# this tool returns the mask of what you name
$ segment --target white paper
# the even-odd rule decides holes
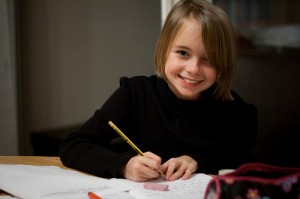
[[[132,195],[128,192],[119,192],[113,193],[107,194],[109,193],[102,193],[97,191],[95,192],[94,193],[99,196],[103,199],[138,199]]]
[[[132,188],[129,193],[133,196],[138,199],[172,199],[176,198],[181,199],[181,198],[186,199],[200,199],[204,198],[205,191],[208,184],[212,177],[205,174],[199,173],[193,175],[190,179],[186,180],[167,181],[162,180],[150,181],[152,182],[166,184],[168,185],[168,191],[164,191],[148,190],[143,188],[143,183],[139,182],[135,182],[124,179],[110,179],[115,185],[120,184],[125,184],[131,186]]]
[[[0,199],[19,199],[17,197],[9,196],[1,196],[0,194]]]
[[[173,198],[182,199],[200,199],[204,197],[204,193],[208,184],[212,177],[204,174],[194,174],[190,179],[186,180],[166,181],[162,180],[150,181],[153,183],[159,183],[168,184],[169,190],[165,191],[148,190],[143,188],[143,183],[135,182],[125,179],[106,179],[84,174],[79,172],[67,169],[63,169],[55,166],[42,166],[20,165],[16,165],[0,164],[0,189],[19,198],[26,199],[88,199],[88,192],[93,192],[104,199],[175,199]]]
[[[110,194],[128,190],[128,187],[124,186],[120,186],[116,187],[111,185],[110,184],[108,179],[101,178],[83,174],[72,170],[64,169],[54,166],[42,166],[20,165],[16,165],[0,164],[0,189],[15,196],[25,199],[88,199],[88,191],[104,193],[109,192]]]

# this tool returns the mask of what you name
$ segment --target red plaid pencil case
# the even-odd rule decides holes
[[[295,168],[281,167],[258,163],[248,163],[243,165],[234,171],[224,175],[220,175],[213,178],[209,183],[206,189],[204,199],[300,199],[300,168]]]

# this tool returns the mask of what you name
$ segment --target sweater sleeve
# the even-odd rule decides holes
[[[119,126],[126,126],[126,120],[128,111],[130,106],[128,94],[128,84],[124,84],[118,88],[104,104],[100,109],[95,111],[94,115],[80,128],[77,131],[70,133],[62,143],[60,149],[60,156],[61,160],[65,166],[72,168],[91,174],[102,177],[122,177],[122,168],[132,156],[137,155],[131,150],[125,151],[120,153],[110,148],[110,144],[113,139],[119,136],[108,124],[109,119]]]

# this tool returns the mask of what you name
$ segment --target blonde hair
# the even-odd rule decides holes
[[[217,80],[215,83],[216,89],[213,95],[215,99],[219,99],[224,101],[233,99],[230,92],[231,86],[235,73],[237,55],[236,48],[236,36],[230,20],[224,11],[220,8],[204,0],[182,0],[176,3],[168,15],[157,41],[154,55],[155,61],[155,70],[158,77],[166,79],[165,72],[164,73],[167,56],[180,29],[184,23],[192,17],[194,19],[198,22],[202,32],[202,39],[206,52],[207,58],[212,65],[216,67],[217,73]]]

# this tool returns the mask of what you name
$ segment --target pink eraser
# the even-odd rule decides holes
[[[144,187],[145,189],[154,190],[164,191],[168,191],[168,185],[164,184],[152,183],[144,183]]]

